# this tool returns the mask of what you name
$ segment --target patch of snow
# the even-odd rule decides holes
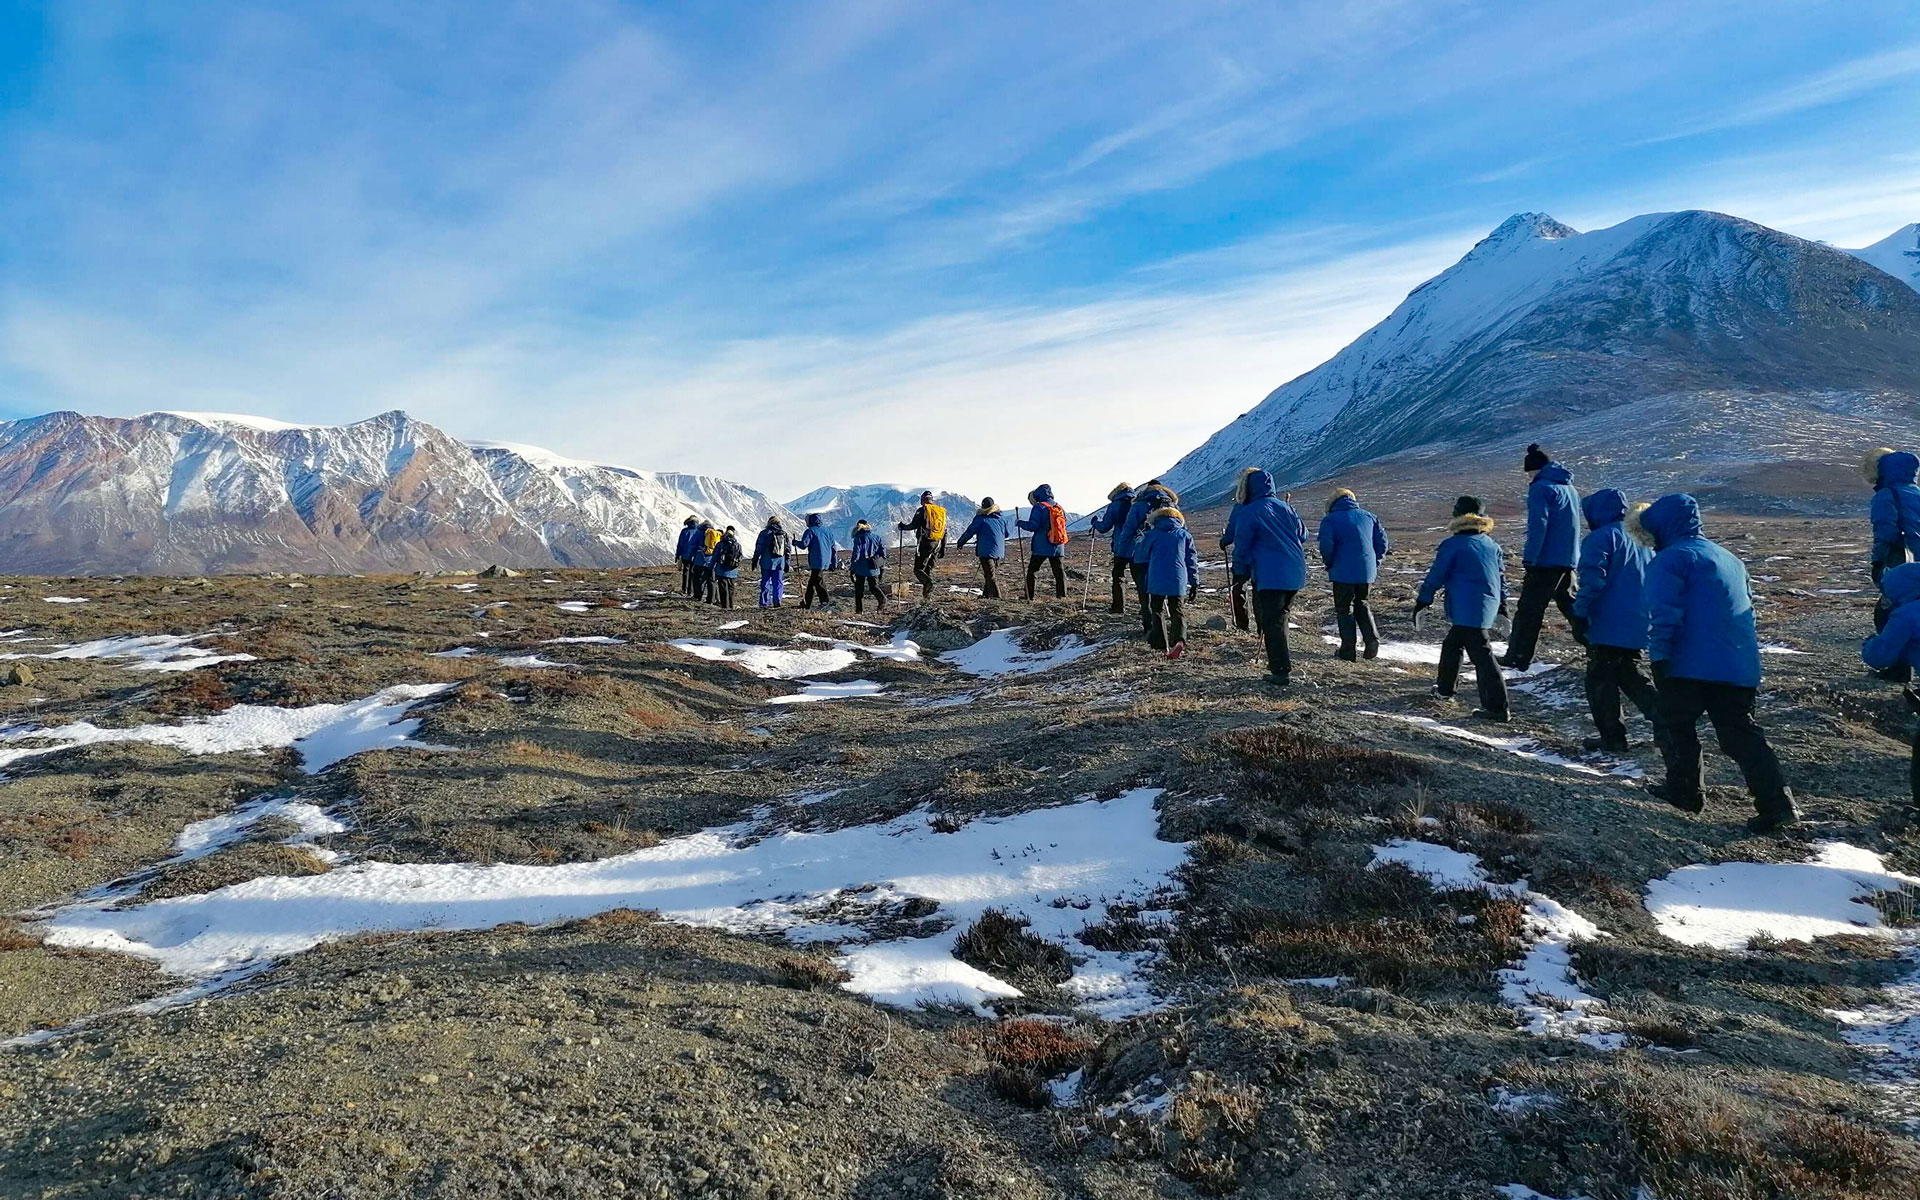
[[[1531,940],[1522,959],[1497,972],[1502,1002],[1521,1018],[1524,1030],[1535,1036],[1573,1039],[1600,1050],[1617,1050],[1628,1041],[1616,1022],[1601,1014],[1605,1004],[1581,989],[1571,961],[1572,942],[1596,940],[1605,936],[1592,922],[1555,901],[1532,890],[1524,880],[1503,884],[1490,881],[1478,856],[1431,843],[1398,838],[1373,848],[1369,870],[1394,862],[1427,879],[1438,890],[1474,890],[1521,900],[1526,906],[1524,921]]]
[[[1811,860],[1798,863],[1734,862],[1688,865],[1648,884],[1644,903],[1661,934],[1684,945],[1743,950],[1754,937],[1764,935],[1783,941],[1804,941],[1836,934],[1894,935],[1881,914],[1869,901],[1874,894],[1920,886],[1920,878],[1890,871],[1875,852],[1836,841],[1819,843]]]
[[[743,933],[781,933],[796,940],[844,940],[845,988],[893,1005],[982,1004],[1021,995],[1013,985],[958,961],[950,953],[960,934],[990,906],[1030,922],[1033,934],[1066,945],[1078,961],[1069,988],[1096,1014],[1118,1017],[1153,1005],[1145,973],[1151,953],[1100,951],[1078,940],[1084,928],[1107,921],[1112,905],[1136,905],[1171,889],[1187,847],[1158,839],[1157,789],[1142,787],[1108,801],[1084,800],[998,819],[978,819],[949,834],[931,829],[925,808],[888,822],[820,833],[766,832],[751,822],[703,831],[610,859],[561,865],[365,863],[315,876],[259,878],[208,893],[115,909],[81,905],[54,913],[36,929],[50,944],[136,954],[175,974],[205,978],[293,954],[331,940],[363,932],[487,928],[510,922],[544,924],[626,907],[656,910],[669,920]],[[871,941],[842,906],[853,898],[877,914],[910,899],[934,900],[950,925],[935,936]]]
[[[678,639],[666,643],[671,647],[710,661],[723,661],[739,667],[760,678],[777,679],[793,679],[839,671],[857,662],[857,655],[844,644],[833,644],[818,648],[799,649],[745,644],[713,639]]]
[[[448,650],[435,653],[431,656],[457,659],[471,657],[479,653],[478,649],[468,646],[459,646]]]
[[[1798,649],[1783,644],[1769,643],[1760,645],[1760,652],[1764,654],[1803,656],[1807,655],[1811,652]]]
[[[1496,736],[1448,724],[1420,715],[1383,713],[1361,710],[1360,715],[1378,717],[1414,725],[1531,760],[1592,776],[1607,776],[1638,777],[1641,773],[1638,765],[1627,760],[1596,758],[1610,762],[1609,768],[1604,770],[1587,762],[1573,759],[1547,751],[1534,740],[1523,735]]]
[[[1067,635],[1048,650],[1032,652],[1023,651],[1018,643],[1019,627],[997,630],[969,646],[939,655],[940,659],[969,674],[988,677],[1012,674],[1030,674],[1046,671],[1094,653],[1103,648],[1106,643],[1086,643],[1074,635]]]
[[[287,797],[271,797],[244,805],[226,814],[189,824],[176,836],[173,846],[176,861],[187,861],[203,857],[237,840],[252,826],[267,818],[279,818],[293,822],[299,828],[296,833],[285,840],[287,844],[302,844],[316,838],[346,832],[347,826],[312,803]]]
[[[497,660],[501,666],[512,668],[531,669],[564,668],[573,665],[548,660],[536,654],[514,656],[501,656]]]
[[[720,631],[729,631],[741,628],[748,625],[749,621],[745,619],[739,619],[720,624],[716,628]]]
[[[799,693],[769,698],[768,704],[785,705],[851,698],[876,697],[887,694],[883,684],[872,681],[857,680],[853,681],[805,684]]]
[[[64,604],[79,604],[91,602],[89,598],[48,595],[41,598],[47,603]]]
[[[1351,983],[1351,978],[1344,976],[1328,976],[1322,977],[1291,978],[1284,981],[1291,986],[1330,989],[1336,989],[1346,987]]]
[[[567,601],[556,602],[555,607],[560,611],[575,615],[584,615],[590,611],[591,606],[587,601],[571,600]]]
[[[17,728],[0,732],[0,744],[47,740],[58,744],[0,751],[0,770],[22,760],[60,752],[76,746],[116,742],[139,742],[169,747],[193,755],[252,752],[291,745],[299,752],[305,772],[321,772],[340,760],[366,750],[410,744],[420,749],[444,749],[410,741],[421,721],[403,716],[416,702],[446,690],[450,683],[394,686],[359,701],[292,708],[240,704],[222,713],[177,724],[105,729],[84,721],[53,728]]]
[[[169,635],[125,635],[82,643],[63,645],[49,652],[0,654],[0,659],[25,658],[58,659],[135,659],[130,669],[148,671],[179,672],[231,661],[255,661],[255,655],[240,653],[223,655],[192,644],[197,638],[193,636]]]
[[[1494,1185],[1493,1191],[1505,1200],[1558,1200],[1558,1198],[1552,1197],[1521,1184]],[[1567,1200],[1591,1200],[1583,1195],[1565,1198]]]
[[[541,644],[579,644],[602,645],[621,645],[626,644],[625,639],[604,635],[585,635],[581,636],[563,637],[547,639]]]
[[[1866,1076],[1886,1097],[1891,1116],[1916,1132],[1920,1132],[1920,945],[1908,948],[1904,956],[1914,969],[1905,976],[1879,990],[1880,1002],[1858,1010],[1829,1010],[1828,1015],[1841,1023],[1841,1036],[1867,1054]]]

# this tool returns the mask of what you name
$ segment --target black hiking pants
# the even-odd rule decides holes
[[[922,541],[918,545],[912,568],[913,576],[921,585],[923,599],[930,596],[934,586],[934,567],[940,546],[938,542]]]
[[[983,556],[978,559],[982,576],[982,594],[985,599],[1001,599],[997,579],[996,560]]]
[[[680,576],[680,591],[683,596],[691,594],[692,590],[693,566],[689,560],[683,558],[679,560]]]
[[[1110,612],[1116,614],[1124,613],[1124,586],[1129,577],[1131,568],[1131,559],[1114,557],[1111,562],[1111,589]]]
[[[1753,716],[1757,689],[1730,684],[1670,677],[1656,670],[1656,683],[1666,740],[1662,749],[1666,767],[1668,798],[1687,808],[1698,804],[1701,796],[1702,750],[1696,722],[1705,714],[1712,724],[1722,751],[1739,766],[1760,816],[1785,815],[1793,806],[1778,760]]]
[[[802,608],[812,608],[816,602],[821,606],[827,605],[830,600],[825,580],[826,570],[810,568],[804,591],[802,603]]]
[[[1526,670],[1532,663],[1547,607],[1551,604],[1557,607],[1572,628],[1574,624],[1572,609],[1572,568],[1529,566],[1524,569],[1522,587],[1513,621],[1504,665],[1519,670]]]
[[[1133,584],[1137,606],[1141,617],[1143,633],[1150,640],[1153,635],[1154,627],[1146,585],[1146,563],[1128,560],[1128,570]]]
[[[1664,741],[1660,723],[1660,702],[1654,686],[1639,670],[1639,650],[1595,644],[1588,646],[1585,692],[1593,722],[1605,749],[1624,750],[1629,746],[1622,701],[1623,693],[1654,727],[1656,741]]]
[[[1288,635],[1288,618],[1291,606],[1297,594],[1297,590],[1268,590],[1256,588],[1253,593],[1253,600],[1264,641],[1269,673],[1282,679],[1290,679],[1291,657]]]
[[[1149,640],[1153,649],[1166,650],[1185,641],[1184,597],[1164,595],[1150,595],[1149,605],[1153,623],[1153,632]]]
[[[723,609],[730,609],[734,607],[735,590],[737,579],[720,576],[716,579],[717,598],[716,603]]]
[[[1230,583],[1230,607],[1234,625],[1239,631],[1262,630],[1259,612],[1250,602],[1251,576],[1246,574],[1232,573]]]
[[[1066,595],[1066,584],[1063,557],[1058,555],[1049,556],[1033,555],[1029,560],[1026,573],[1025,596],[1030,601],[1035,597],[1036,577],[1043,564],[1050,564],[1053,578],[1056,598],[1064,599]]]
[[[695,564],[692,569],[693,573],[693,596],[696,600],[704,602],[713,602],[713,575],[712,568]]]
[[[853,575],[855,613],[864,611],[863,598],[870,593],[877,607],[884,608],[886,603],[883,587],[883,577]]]
[[[1480,709],[1501,718],[1510,714],[1509,698],[1503,675],[1488,643],[1487,630],[1468,626],[1452,625],[1442,642],[1435,684],[1437,693],[1449,697],[1454,694],[1463,654],[1472,662],[1475,672]]]
[[[1366,583],[1348,584],[1335,581],[1332,585],[1336,625],[1340,640],[1336,656],[1347,661],[1356,660],[1356,641],[1363,642],[1366,656],[1369,660],[1378,656],[1379,636],[1375,617],[1368,601],[1370,585]]]

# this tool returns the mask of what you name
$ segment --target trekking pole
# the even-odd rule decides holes
[[[1083,578],[1083,591],[1082,610],[1083,614],[1088,608],[1090,601],[1090,589],[1095,563],[1097,539],[1089,537],[1089,563]],[[1088,530],[1091,535],[1091,522]]]

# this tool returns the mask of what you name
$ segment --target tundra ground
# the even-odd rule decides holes
[[[1440,528],[1438,520],[1402,521],[1376,600],[1395,657],[1349,665],[1332,658],[1330,599],[1318,578],[1295,610],[1298,687],[1270,691],[1255,638],[1206,624],[1225,613],[1225,572],[1208,568],[1184,661],[1148,652],[1133,616],[1105,612],[1105,547],[1073,543],[1068,600],[983,602],[970,552],[943,559],[936,595],[854,617],[841,574],[833,610],[720,611],[679,598],[671,571],[537,571],[519,578],[8,579],[0,596],[7,651],[32,681],[0,688],[6,755],[0,802],[1,996],[0,1093],[0,1196],[1172,1197],[1222,1195],[1489,1197],[1513,1184],[1561,1198],[1909,1197],[1920,1159],[1899,1060],[1866,1055],[1834,1013],[1885,1007],[1915,970],[1912,891],[1882,894],[1875,928],[1715,950],[1665,937],[1645,905],[1647,885],[1693,863],[1802,861],[1834,841],[1881,854],[1888,871],[1920,875],[1920,836],[1903,820],[1909,719],[1897,689],[1863,674],[1856,653],[1872,609],[1862,528],[1842,522],[1725,519],[1712,528],[1754,571],[1768,656],[1761,715],[1810,823],[1787,838],[1751,838],[1737,778],[1707,740],[1714,795],[1700,818],[1661,807],[1640,790],[1658,757],[1587,755],[1577,649],[1552,617],[1537,673],[1516,681],[1514,725],[1489,729],[1435,698],[1406,610]],[[893,842],[933,847],[1074,803],[1091,804],[1087,837],[1142,795],[1186,860],[1154,898],[1090,895],[1034,910],[929,900],[879,867],[800,912],[807,935],[593,905],[471,921],[459,911],[256,959],[228,976],[168,974],[199,927],[233,919],[232,897],[390,864],[650,865],[708,829],[742,851],[878,825]],[[859,949],[947,937],[970,978],[1003,988],[985,1002],[901,1006],[861,991]],[[78,905],[106,924],[171,904],[170,942],[136,954],[43,941]],[[790,680],[667,644],[680,638],[800,652],[851,644],[846,665]],[[982,650],[1071,651],[1023,673],[975,674],[936,656],[1005,630]],[[1090,1006],[1076,986],[1099,953],[1136,971],[1152,1001]],[[1502,996],[1515,964],[1554,967],[1576,1001]],[[319,928],[354,925],[347,899],[262,897]],[[326,714],[405,684],[440,687],[360,723]],[[259,730],[264,708],[335,721],[305,743]],[[181,637],[225,660],[192,667],[178,645],[100,646],[132,635]],[[1543,934],[1544,897],[1598,928],[1584,935]],[[1065,939],[1025,919],[1105,904]],[[1482,872],[1477,882],[1426,867],[1437,846]],[[1217,513],[1194,521],[1210,561]],[[319,768],[318,740],[355,752]],[[817,703],[774,700],[837,682]]]

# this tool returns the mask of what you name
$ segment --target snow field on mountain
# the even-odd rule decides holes
[[[699,832],[614,858],[556,866],[362,863],[315,876],[260,878],[202,895],[171,898],[119,910],[84,904],[58,911],[36,930],[52,944],[138,955],[175,974],[200,978],[224,975],[355,933],[486,928],[510,922],[545,924],[627,907],[659,911],[667,919],[740,933],[784,935],[795,942],[840,941],[848,989],[898,1007],[956,1003],[974,1006],[1021,995],[1015,986],[957,960],[951,953],[960,934],[990,907],[1026,921],[1034,934],[1068,946],[1077,962],[1065,989],[1090,1010],[1109,1016],[1141,1011],[1155,1003],[1145,977],[1151,953],[1100,951],[1077,940],[1082,930],[1105,921],[1113,905],[1160,904],[1187,849],[1157,838],[1156,789],[1142,787],[1107,801],[1088,799],[937,832],[923,808],[886,822],[819,833],[765,831],[755,819]],[[927,937],[871,938],[858,923],[916,899],[938,903],[931,920],[947,924]]]

